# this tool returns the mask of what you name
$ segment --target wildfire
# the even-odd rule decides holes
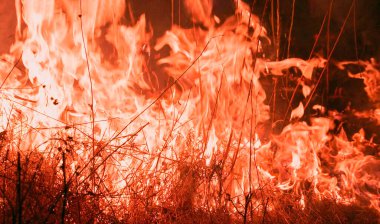
[[[357,204],[370,207],[380,212],[380,172],[379,152],[367,153],[368,147],[378,149],[377,144],[366,137],[363,129],[349,140],[344,130],[333,122],[342,114],[310,103],[317,85],[316,72],[326,66],[327,60],[317,56],[308,60],[290,58],[280,61],[271,61],[265,57],[264,45],[272,43],[259,18],[250,13],[250,8],[238,0],[235,15],[222,22],[214,16],[209,1],[184,1],[193,22],[204,26],[187,29],[174,25],[152,45],[154,28],[149,27],[144,14],[132,25],[126,25],[123,19],[127,8],[126,1],[55,0],[51,1],[16,1],[17,19],[16,39],[9,53],[1,56],[0,66],[1,80],[1,133],[6,133],[11,142],[9,149],[19,152],[24,160],[34,152],[42,156],[40,168],[53,173],[58,180],[52,188],[57,189],[51,198],[66,198],[61,208],[74,213],[76,196],[89,193],[100,196],[98,206],[106,214],[114,214],[121,219],[136,205],[139,197],[149,198],[150,206],[164,208],[176,203],[183,207],[204,207],[210,210],[224,208],[237,215],[249,207],[257,212],[276,209],[268,192],[274,195],[292,194],[303,210],[311,200],[329,199],[341,204]],[[269,98],[262,83],[264,77],[285,77],[284,71],[296,67],[302,76],[296,78],[297,88],[301,86],[302,98],[289,112],[290,118],[283,117],[284,126],[278,135],[271,132],[274,125]],[[349,72],[350,77],[364,80],[365,90],[374,107],[366,111],[355,111],[356,115],[364,118],[375,117],[379,125],[379,88],[380,73],[375,60],[358,62],[365,69],[359,73]],[[337,67],[342,70],[354,62],[338,62]],[[159,57],[153,52],[169,51],[167,56]],[[156,60],[156,68],[152,68],[151,60]],[[6,206],[4,194],[0,206]],[[2,145],[1,157],[6,156]]]

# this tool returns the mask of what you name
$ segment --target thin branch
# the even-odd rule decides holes
[[[355,0],[353,0],[351,6],[343,23],[341,27],[340,31],[334,44],[329,55],[328,56],[327,61],[330,61],[336,47],[344,30],[346,24],[355,4]],[[304,111],[308,107],[314,94],[320,83],[325,72],[327,68],[328,67],[324,67],[317,82],[310,95],[304,107]]]
[[[297,0],[293,0],[292,4],[292,8],[291,21],[288,35],[288,39],[287,54],[287,58],[289,58],[290,54],[291,41],[292,35],[293,26],[294,22],[295,8],[295,1]]]
[[[93,86],[91,74],[90,70],[90,66],[88,58],[88,54],[87,50],[86,45],[83,28],[82,13],[82,0],[79,1],[80,5],[80,14],[79,16],[81,28],[81,33],[86,60],[88,74],[89,76],[90,85],[91,99],[91,104],[90,106],[91,110],[92,128],[92,149],[93,155],[95,152],[95,118],[94,105],[94,101]],[[93,166],[95,165],[94,163]]]
[[[3,81],[0,86],[0,88],[1,90],[7,80],[10,76],[17,65],[20,61],[22,57],[22,51],[20,55],[20,56],[16,62],[12,67],[10,71],[8,73],[6,77]]]

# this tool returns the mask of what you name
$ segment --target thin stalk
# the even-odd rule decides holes
[[[359,63],[358,47],[357,38],[357,29],[356,20],[357,16],[356,18],[356,13],[357,5],[356,0],[354,0],[354,4],[353,17],[354,17],[353,20],[354,37],[355,51],[356,58]]]
[[[16,192],[16,197],[17,221],[16,223],[22,224],[22,205],[21,186],[21,171],[22,173],[21,164],[21,156],[19,150],[17,153],[17,169],[16,176],[17,174]]]
[[[62,207],[61,220],[61,224],[64,224],[65,222],[65,215],[66,211],[67,197],[68,189],[66,175],[66,168],[65,170],[66,164],[66,159],[65,152],[66,151],[62,150],[62,163],[63,181],[63,198]]]
[[[350,16],[353,9],[354,3],[355,1],[353,0],[350,8],[342,25],[336,40],[328,56],[327,61],[330,61],[333,53],[339,41],[341,36],[343,33],[344,29],[349,17]],[[306,109],[309,105],[315,92],[319,85],[326,70],[326,67],[324,67],[316,84],[312,90],[312,91],[305,105],[304,110],[306,110]]]
[[[313,55],[317,45],[322,33],[324,27],[327,19],[328,13],[329,12],[326,12],[318,33],[317,36],[316,40],[315,40],[312,48],[309,55],[308,60],[310,60],[311,59]],[[285,121],[286,121],[291,108],[291,104],[293,101],[295,97],[296,93],[298,89],[301,84],[301,80],[300,79],[297,83],[296,87],[295,87],[293,92],[291,98],[284,116],[284,121]],[[285,124],[285,123],[286,122],[284,122],[283,128]]]
[[[329,55],[330,53],[330,34],[331,28],[330,30],[331,21],[331,17],[333,5],[334,0],[331,0],[330,3],[328,14],[327,30],[326,37],[326,54]],[[326,88],[325,92],[326,96],[326,100],[325,104],[326,110],[328,107],[328,102],[329,86],[329,80],[330,66],[330,62],[331,61],[327,60],[326,67]]]
[[[277,38],[276,44],[277,42],[276,51],[276,60],[279,60],[280,48],[280,28],[281,30],[280,23],[280,0],[277,0],[276,9],[277,7],[276,13],[276,17],[277,21],[276,22],[277,24],[276,37],[277,35],[276,40]]]
[[[291,39],[292,35],[293,26],[294,22],[295,8],[295,0],[293,0],[292,4],[292,8],[291,21],[289,30],[288,39],[287,54],[287,58],[291,57],[290,56]]]
[[[93,87],[92,79],[90,71],[90,66],[88,58],[88,54],[86,46],[84,34],[83,30],[82,11],[82,0],[79,1],[80,5],[80,16],[79,14],[81,29],[81,33],[83,44],[84,50],[85,52],[87,69],[89,77],[90,85],[91,98],[91,102],[90,109],[91,107],[92,135],[92,153],[94,156],[95,152],[95,135],[94,131],[95,121],[94,104],[94,100]],[[93,185],[93,190],[95,193],[95,175],[92,179]],[[95,165],[95,160],[93,160],[93,168]]]

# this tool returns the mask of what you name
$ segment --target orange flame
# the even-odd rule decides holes
[[[222,188],[235,200],[240,200],[253,189],[260,189],[267,185],[281,191],[291,190],[300,196],[300,203],[304,208],[307,203],[305,192],[312,191],[319,197],[335,198],[338,202],[347,203],[358,201],[380,211],[379,198],[379,159],[363,153],[364,136],[359,133],[353,142],[330,134],[333,124],[332,119],[324,117],[312,118],[310,124],[298,120],[303,117],[305,110],[303,103],[291,112],[292,123],[285,127],[279,135],[270,136],[270,141],[261,142],[266,123],[270,117],[265,93],[259,78],[268,74],[282,76],[282,70],[295,66],[300,69],[304,78],[311,81],[313,69],[325,66],[326,60],[321,58],[306,60],[295,58],[274,62],[258,57],[262,41],[268,38],[259,18],[249,13],[248,7],[240,2],[238,12],[218,27],[211,20],[212,7],[208,1],[184,2],[193,15],[193,20],[206,24],[208,31],[199,28],[187,29],[175,26],[157,41],[154,49],[158,51],[166,45],[170,47],[170,56],[158,59],[158,63],[171,81],[166,89],[157,85],[159,76],[147,70],[147,53],[151,34],[146,31],[146,21],[143,15],[134,26],[126,26],[121,23],[125,8],[125,1],[44,1],[30,0],[18,2],[18,35],[11,54],[2,56],[5,60],[0,61],[0,72],[9,71],[19,54],[25,69],[17,67],[3,85],[1,101],[1,129],[5,130],[9,123],[22,119],[19,128],[27,130],[25,148],[37,148],[43,153],[50,146],[46,143],[56,131],[55,127],[66,127],[69,134],[79,139],[95,134],[95,152],[87,152],[85,146],[75,149],[79,159],[70,165],[73,173],[79,171],[96,154],[95,165],[111,159],[117,162],[94,168],[104,167],[107,188],[122,192],[132,183],[147,186],[153,185],[162,190],[153,189],[165,196],[170,194],[164,184],[170,185],[173,178],[183,178],[173,167],[176,161],[192,164],[191,158],[197,158],[204,167],[213,170],[221,169],[229,174],[224,179]],[[379,102],[379,72],[372,63],[360,62],[366,65],[365,73],[351,75],[365,79],[367,93],[374,102]],[[303,96],[308,97],[313,87],[301,81]],[[125,154],[112,154],[129,143]],[[137,177],[146,177],[136,181],[133,172],[138,173]],[[104,150],[105,146],[110,146],[112,150]],[[127,199],[117,203],[130,203]],[[212,182],[215,190],[218,183]],[[169,180],[165,184],[158,181]]]

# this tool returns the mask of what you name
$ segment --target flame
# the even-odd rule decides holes
[[[380,89],[379,85],[380,79],[380,73],[378,69],[376,67],[376,61],[373,59],[369,61],[368,62],[360,60],[361,61],[355,62],[349,61],[341,62],[337,64],[338,67],[343,70],[347,65],[353,64],[357,64],[364,67],[364,71],[356,73],[349,72],[349,76],[355,78],[364,80],[365,87],[365,91],[366,91],[369,97],[373,102],[378,103],[380,100]]]
[[[212,5],[212,1],[206,0],[198,0],[194,1],[186,0],[184,2],[185,9],[189,12],[190,16],[191,14],[192,22],[197,23],[202,23],[207,27],[211,26],[212,24],[211,17],[212,19],[212,11],[213,7]]]
[[[71,137],[64,141],[67,147],[72,147],[76,156],[70,167],[72,173],[82,172],[77,183],[85,183],[92,172],[86,169],[93,160],[92,169],[102,170],[104,177],[104,188],[127,195],[130,189],[152,186],[151,191],[167,199],[172,195],[171,188],[179,178],[192,188],[206,189],[196,175],[194,169],[210,171],[210,185],[214,192],[205,191],[198,194],[214,194],[219,188],[224,190],[235,204],[255,189],[262,189],[267,186],[277,192],[293,191],[300,199],[299,204],[303,209],[307,204],[306,192],[312,192],[320,198],[333,198],[342,203],[359,202],[380,211],[379,198],[379,159],[373,155],[367,155],[362,151],[366,141],[363,133],[356,134],[353,141],[330,134],[334,126],[332,117],[313,117],[309,124],[301,120],[306,110],[302,101],[291,113],[292,122],[285,127],[279,135],[270,135],[268,141],[260,140],[269,132],[265,126],[270,119],[266,93],[260,81],[264,75],[283,76],[283,70],[295,66],[301,70],[303,78],[299,80],[304,97],[309,97],[315,85],[311,85],[313,70],[326,66],[326,60],[318,57],[307,60],[292,58],[281,61],[271,61],[259,56],[262,51],[261,45],[264,40],[270,42],[259,18],[251,14],[248,6],[240,2],[236,15],[217,26],[212,20],[212,7],[209,1],[185,1],[185,5],[195,22],[203,23],[208,29],[197,28],[189,29],[174,26],[161,37],[154,46],[150,46],[152,34],[148,32],[144,14],[133,26],[123,25],[122,20],[126,6],[124,0],[110,1],[44,1],[17,1],[18,17],[17,37],[10,54],[3,55],[0,64],[1,77],[4,82],[1,92],[1,131],[7,130],[11,124],[23,131],[25,149],[37,149],[44,155],[54,143],[47,142],[67,135]],[[378,105],[379,97],[379,72],[373,62],[359,62],[365,66],[365,71],[351,76],[364,79],[368,96]],[[169,45],[170,54],[156,62],[164,74],[158,74],[148,69],[150,50],[158,51]],[[119,200],[106,198],[122,207],[131,203],[132,199],[127,196]],[[12,65],[16,63],[19,55],[21,63],[13,70]],[[375,108],[374,113],[379,121],[379,109]],[[6,72],[11,70],[13,75],[6,78]],[[165,76],[169,84],[161,85]],[[155,199],[157,204],[166,200]],[[219,175],[220,182],[212,178]],[[337,64],[343,68],[346,62]],[[193,172],[191,178],[185,175]],[[229,173],[225,177],[220,172]]]
[[[304,114],[304,107],[302,103],[303,102],[300,102],[299,106],[292,111],[291,115],[291,119],[301,118]]]

